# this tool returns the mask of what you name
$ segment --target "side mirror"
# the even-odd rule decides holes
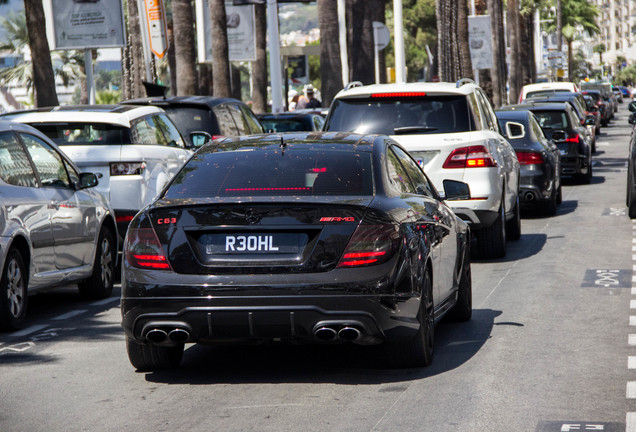
[[[470,189],[468,184],[463,182],[452,180],[445,179],[447,180],[443,180],[443,185],[445,194],[445,198],[447,201],[456,200],[470,200]]]
[[[78,189],[83,189],[90,188],[94,187],[98,185],[98,179],[96,175],[92,173],[80,173],[79,176],[79,180],[77,186]]]
[[[635,112],[636,110],[636,101],[632,101],[628,106],[629,111],[631,112]]]
[[[208,132],[202,131],[194,131],[190,133],[190,137],[193,144],[194,148],[199,148],[205,144],[212,141],[212,137]]]
[[[632,113],[629,115],[628,122],[628,123],[632,125],[636,125],[636,113]]]
[[[595,126],[596,124],[596,120],[594,116],[587,116],[585,121],[585,125],[590,126]]]

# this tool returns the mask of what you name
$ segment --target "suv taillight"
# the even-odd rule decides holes
[[[356,229],[347,246],[337,266],[339,268],[345,268],[367,266],[380,264],[389,260],[393,255],[397,249],[399,240],[399,233],[396,226],[392,225],[360,225]]]
[[[498,166],[496,162],[488,151],[485,146],[474,146],[458,148],[454,150],[448,157],[442,167],[448,169],[465,168],[473,168],[494,167]]]
[[[539,152],[516,152],[517,157],[520,164],[522,165],[543,164],[544,160],[543,155]]]
[[[110,162],[110,176],[131,175],[142,175],[146,167],[145,162]]]
[[[130,228],[127,233],[124,248],[125,257],[129,264],[138,268],[160,270],[172,270],[161,245],[153,229],[151,228]]]
[[[576,133],[572,134],[570,134],[565,140],[564,142],[573,143],[580,143],[580,139],[578,134]]]

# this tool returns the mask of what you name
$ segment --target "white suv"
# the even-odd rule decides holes
[[[520,239],[519,176],[519,163],[513,148],[502,136],[494,111],[480,87],[466,79],[453,83],[413,83],[369,85],[351,85],[336,95],[323,130],[337,132],[375,133],[389,135],[406,148],[421,165],[438,190],[443,191],[443,179],[457,180],[470,184],[470,200],[449,201],[455,213],[470,224],[477,239],[477,248],[480,256],[486,258],[504,257],[506,250],[506,239]]]
[[[84,105],[80,106],[63,106],[15,112],[1,116],[7,119],[31,125],[45,134],[57,144],[83,172],[94,172],[100,181],[96,189],[108,196],[115,213],[120,236],[124,235],[130,221],[139,209],[150,203],[193,153],[172,122],[161,108],[150,106]]]

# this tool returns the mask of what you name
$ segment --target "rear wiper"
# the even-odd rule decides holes
[[[404,134],[419,133],[423,132],[434,131],[438,129],[438,128],[433,127],[415,126],[406,126],[404,127],[400,127],[394,128],[394,134],[400,135]]]

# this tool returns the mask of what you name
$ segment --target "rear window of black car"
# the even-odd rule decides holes
[[[205,131],[213,135],[219,135],[218,127],[215,121],[211,117],[211,111],[207,109],[202,109],[193,107],[173,106],[162,106],[170,118],[179,129],[179,130],[189,141],[189,134],[194,131]]]
[[[265,130],[271,130],[275,132],[283,132],[304,131],[308,131],[312,129],[310,125],[305,123],[302,119],[260,119],[261,123]]]
[[[260,148],[235,151],[215,152],[199,151],[177,175],[164,195],[166,199],[187,198],[258,196],[310,196],[343,195],[365,196],[373,194],[373,181],[371,165],[371,153],[346,151],[300,149]]]
[[[465,95],[436,96],[432,94],[427,96],[408,98],[381,98],[357,99],[345,98],[334,101],[325,130],[349,132],[394,135],[411,129],[411,133],[444,133],[463,132],[475,130],[475,121],[472,117]]]
[[[550,111],[533,111],[534,114],[542,129],[568,129],[569,125],[567,113],[564,111],[548,110]]]

